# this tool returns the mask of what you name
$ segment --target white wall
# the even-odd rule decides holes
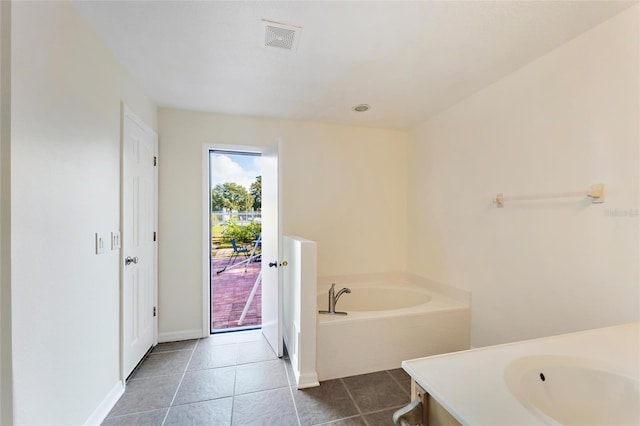
[[[10,241],[10,132],[10,101],[11,25],[11,2],[0,2],[0,424],[7,425],[13,423],[12,396],[11,320]]]
[[[12,97],[12,196],[11,200],[12,234],[13,345],[15,422],[19,424],[81,424],[87,420],[119,381],[119,259],[117,250],[95,255],[94,232],[105,233],[119,229],[120,121],[121,99],[154,128],[157,124],[156,108],[135,86],[121,67],[75,11],[69,2],[18,2],[13,4]]]
[[[269,146],[278,138],[282,139],[280,162],[282,170],[283,233],[302,236],[318,242],[318,271],[320,275],[332,275],[371,272],[402,271],[406,269],[406,136],[404,132],[304,122],[232,116],[160,108],[159,113],[160,140],[159,167],[159,319],[160,336],[201,329],[202,301],[202,147],[206,142],[232,145]]]
[[[591,30],[410,131],[408,149],[408,186],[409,272],[459,286],[472,290],[472,345],[479,346],[639,320],[638,142],[639,138],[639,5]],[[507,204],[502,210],[492,206],[491,200],[496,194],[523,195],[583,190],[600,181],[606,185],[606,204],[592,205],[581,198]],[[610,215],[617,210],[624,216]]]

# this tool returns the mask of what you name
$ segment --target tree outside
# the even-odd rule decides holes
[[[261,181],[259,156],[215,152],[211,152],[211,158],[211,226],[212,249],[227,247],[231,238],[239,242],[251,242],[259,237],[261,229],[260,217],[261,205]]]
[[[230,212],[249,211],[253,210],[254,199],[247,189],[243,186],[232,182],[228,182],[216,185],[212,190],[212,212],[225,210]]]
[[[250,194],[253,199],[253,211],[261,211],[261,197],[262,193],[261,184],[261,176],[257,176],[255,181],[251,184],[249,191]]]

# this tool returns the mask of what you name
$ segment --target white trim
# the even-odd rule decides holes
[[[149,126],[140,118],[123,102],[121,102],[120,133],[120,217],[119,231],[121,235],[123,234],[124,212],[124,184],[123,180],[124,164],[124,127],[125,117],[127,117],[154,136],[154,146],[155,156],[159,158],[158,133]],[[125,253],[121,246],[119,257],[119,294],[120,316],[120,351],[119,358],[120,364],[119,371],[121,380],[124,384],[128,374],[124,372],[124,349],[125,345],[123,297],[124,279],[124,263]],[[154,248],[153,286],[154,296],[153,294],[154,304],[158,312],[158,242],[156,241]],[[155,167],[154,174],[154,222],[155,231],[158,232],[158,172],[159,164]],[[158,344],[158,322],[159,314],[154,318],[153,345]]]
[[[210,234],[209,223],[210,219],[209,214],[209,197],[208,193],[210,184],[209,167],[209,153],[210,149],[208,145],[203,144],[202,153],[202,226],[201,228],[203,237],[201,250],[202,256],[202,278],[203,282],[202,291],[202,325],[200,337],[204,337],[210,334],[211,327],[210,324],[211,319],[210,316],[210,267]]]
[[[155,234],[154,255],[154,265],[153,270],[154,278],[154,306],[156,310],[156,315],[154,318],[154,329],[153,344],[155,347],[158,343],[159,323],[159,264],[158,260],[159,234],[159,222],[158,218],[159,208],[159,169],[160,165],[159,150],[159,138],[157,133],[150,129],[150,130],[154,136],[154,154],[156,163],[154,169],[154,230]],[[122,260],[120,265],[123,265],[124,260]]]
[[[296,377],[298,385],[297,386],[298,389],[302,389],[320,386],[318,378],[317,373],[306,373]],[[294,372],[294,375],[297,376],[297,372]]]
[[[289,329],[284,322],[284,318],[283,320],[283,325],[282,323],[283,329],[283,346],[284,344],[283,350],[283,352],[285,347],[289,356],[290,359],[291,357],[292,346],[290,344],[289,335],[290,331]]]
[[[209,336],[210,332],[203,336],[200,329],[192,329],[190,330],[185,330],[173,332],[167,332],[158,334],[158,342],[162,343],[186,340],[196,339]]]
[[[94,411],[84,423],[84,425],[100,425],[125,391],[125,383],[122,381],[118,381],[113,387]]]
[[[283,261],[284,234],[283,219],[283,192],[282,165],[283,142],[281,138],[277,138],[275,142],[277,146],[278,168],[277,172],[278,186],[278,236],[278,260]],[[278,336],[279,340],[278,347],[279,351],[278,356],[282,356],[284,353],[284,348],[283,311],[284,307],[283,298],[284,288],[283,269],[278,267],[278,304],[279,308],[278,317]],[[320,386],[316,379],[317,386]]]
[[[240,152],[262,154],[266,147],[261,147],[245,145],[235,145],[212,143],[204,143],[202,147],[202,232],[203,237],[202,244],[202,278],[203,282],[202,293],[202,328],[199,337],[206,337],[211,334],[210,315],[211,308],[210,301],[210,250],[211,248],[209,222],[210,218],[209,193],[209,175],[210,171],[209,156],[209,151],[214,150]],[[159,341],[171,341],[169,340],[162,340],[162,334]]]

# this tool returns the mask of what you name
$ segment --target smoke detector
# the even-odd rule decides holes
[[[296,50],[301,33],[302,27],[266,20],[262,20],[264,38],[263,42],[265,47],[273,48],[277,48],[285,50]]]

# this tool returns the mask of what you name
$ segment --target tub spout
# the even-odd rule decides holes
[[[352,291],[348,288],[343,288],[335,295],[334,304],[334,308],[336,303],[337,305],[338,300],[341,296],[341,295],[345,293],[350,294],[351,292]]]
[[[351,293],[351,290],[348,288],[344,288],[340,290],[336,295],[335,290],[335,283],[332,283],[328,293],[328,310],[324,311],[324,309],[318,312],[322,314],[343,315],[347,315],[347,312],[336,312],[335,309],[336,304],[341,295],[345,293]]]

